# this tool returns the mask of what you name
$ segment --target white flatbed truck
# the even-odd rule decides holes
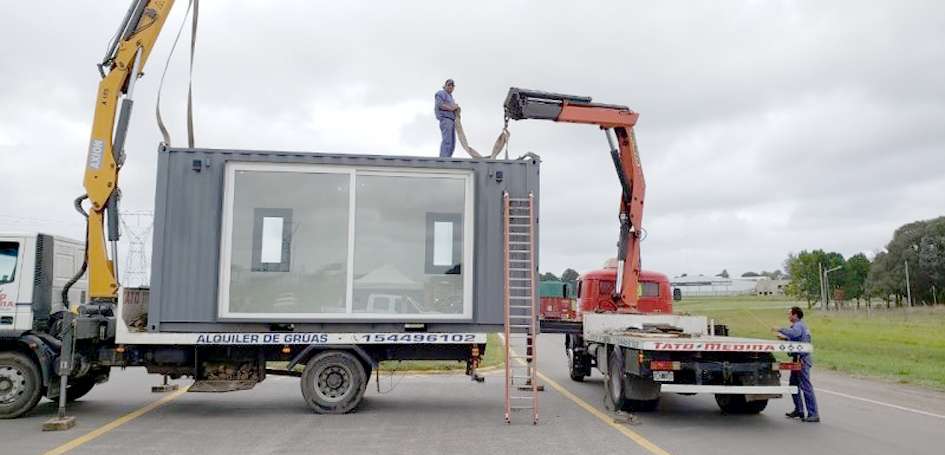
[[[774,354],[809,353],[813,349],[810,343],[743,338],[715,335],[715,327],[703,316],[640,314],[590,313],[583,315],[583,334],[569,336],[568,354],[573,357],[575,350],[585,357],[577,362],[572,358],[572,377],[579,381],[594,365],[607,377],[607,393],[615,408],[630,411],[648,411],[656,409],[661,393],[676,393],[685,395],[713,393],[720,409],[727,414],[757,414],[764,410],[769,399],[797,393],[796,387],[782,384],[781,370],[799,369],[799,363],[778,361]],[[576,379],[574,365],[585,370]]]

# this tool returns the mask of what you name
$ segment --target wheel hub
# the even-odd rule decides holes
[[[323,399],[330,401],[338,401],[347,394],[352,384],[352,374],[346,367],[337,365],[331,365],[320,370],[317,375],[318,379],[315,390],[318,395]]]
[[[6,403],[11,402],[18,398],[26,389],[25,385],[27,380],[26,376],[22,370],[9,366],[0,366],[0,403]]]

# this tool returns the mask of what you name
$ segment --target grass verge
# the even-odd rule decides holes
[[[787,309],[795,304],[805,310],[805,318],[811,330],[815,347],[814,366],[852,374],[879,377],[902,383],[914,383],[945,391],[945,306],[890,309],[828,311],[806,310],[806,303],[792,301],[784,297],[734,297],[690,298],[675,303],[675,311],[707,316],[728,325],[732,336],[773,338],[769,327],[787,325]]]

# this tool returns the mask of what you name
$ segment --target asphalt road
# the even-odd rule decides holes
[[[722,416],[711,396],[663,396],[658,413],[637,414],[638,424],[616,423],[603,406],[603,388],[599,374],[580,384],[568,380],[560,335],[542,335],[540,341],[540,371],[550,380],[541,396],[541,423],[533,427],[527,415],[517,415],[513,425],[505,425],[502,415],[502,378],[497,372],[488,375],[485,384],[472,383],[465,376],[441,375],[381,377],[381,394],[372,381],[365,402],[357,413],[340,416],[316,416],[304,405],[296,378],[271,377],[251,391],[221,394],[185,393],[173,396],[153,394],[148,390],[161,379],[138,370],[113,371],[110,383],[99,386],[69,410],[79,419],[77,427],[67,432],[41,433],[41,422],[55,414],[55,404],[45,401],[26,418],[0,422],[0,454],[39,454],[59,448],[58,453],[93,454],[111,453],[170,454],[257,454],[314,453],[326,454],[505,453],[528,454],[623,453],[724,454],[728,455],[785,452],[808,454],[945,454],[945,394],[917,388],[815,372],[823,423],[805,424],[782,417],[791,408],[790,399],[774,400],[763,414],[756,416]],[[167,402],[144,412],[140,410],[162,398]],[[137,411],[137,419],[120,418]]]

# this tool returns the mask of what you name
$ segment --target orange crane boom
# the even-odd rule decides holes
[[[620,311],[637,311],[638,296],[637,291],[640,274],[640,246],[645,188],[645,182],[633,130],[639,115],[625,106],[594,103],[590,97],[577,96],[523,89],[512,87],[509,91],[504,104],[506,118],[514,120],[537,119],[596,125],[604,131],[610,147],[610,151],[622,190],[618,216],[620,224],[617,258],[617,276],[612,298]]]

